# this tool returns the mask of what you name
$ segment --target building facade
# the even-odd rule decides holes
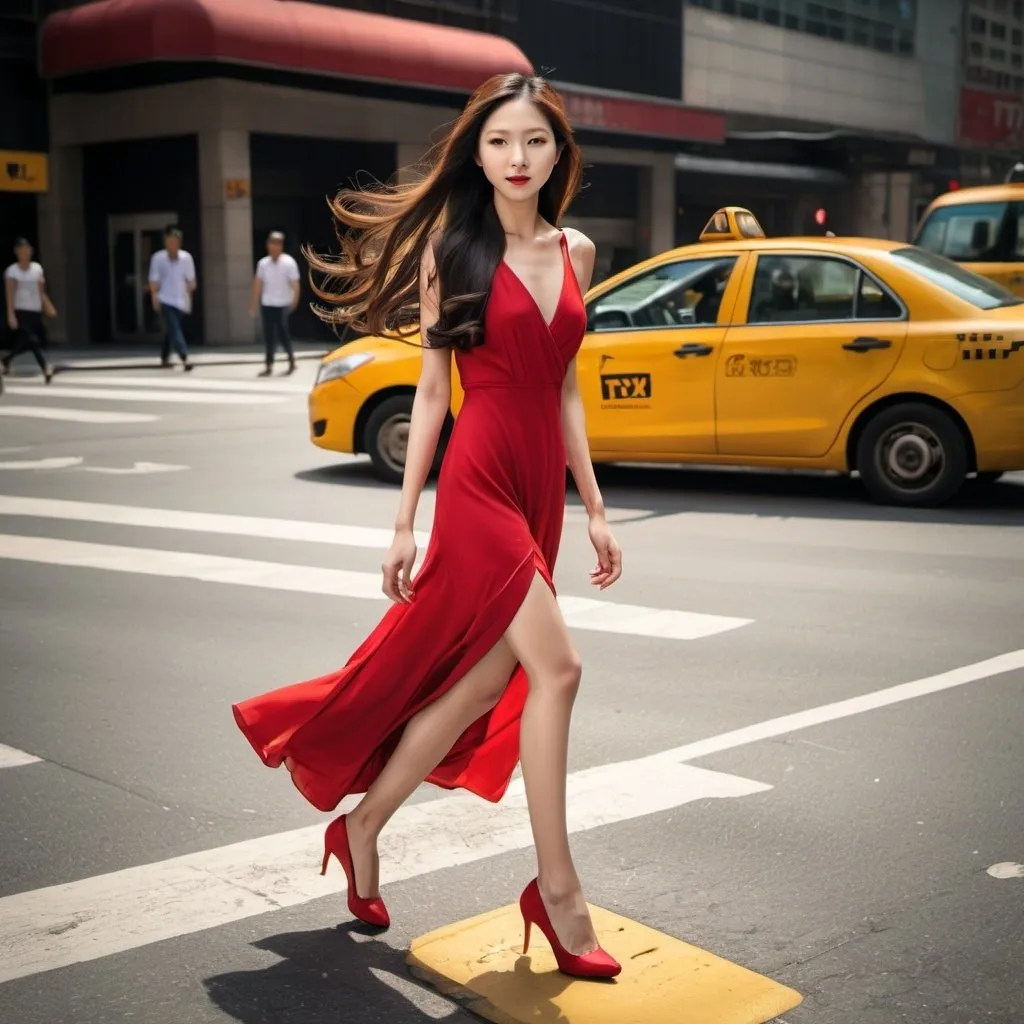
[[[963,15],[962,71],[960,76],[958,141],[965,153],[964,184],[985,184],[1000,181],[1024,153],[1024,3],[1019,0],[966,0]]]
[[[587,155],[586,186],[567,223],[583,228],[599,244],[598,276],[674,244],[675,156],[681,145],[722,143],[725,119],[715,111],[689,109],[681,100],[681,5],[675,0],[606,0],[588,5],[566,0],[361,0],[344,4],[266,0],[96,0],[48,9],[41,26],[40,69],[48,87],[49,190],[39,201],[39,237],[69,343],[155,340],[160,327],[145,297],[145,268],[167,222],[180,223],[200,276],[191,328],[194,341],[249,343],[256,329],[247,314],[252,273],[268,230],[283,230],[295,255],[303,242],[329,252],[335,243],[327,199],[352,182],[400,180],[419,161],[441,127],[455,118],[472,88],[493,72],[543,70],[561,88]],[[298,336],[330,340],[327,331],[303,302],[297,320]]]
[[[713,194],[746,197],[761,203],[760,215],[770,233],[808,230],[819,210],[825,211],[826,225],[837,232],[907,238],[923,204],[958,176],[956,102],[963,0],[688,0],[685,6],[682,96],[688,104],[724,111],[727,118],[727,160],[680,160],[681,202],[688,191],[712,198],[701,186],[700,172],[719,173]]]
[[[973,143],[964,108],[970,87],[1015,89],[1014,80],[970,78],[967,8],[989,8],[979,0],[927,0],[883,0],[189,0],[12,0],[0,22],[0,83],[20,100],[0,113],[0,145],[23,180],[0,194],[5,232],[35,236],[62,314],[54,337],[72,345],[155,340],[160,328],[146,300],[145,269],[168,221],[180,224],[200,275],[191,340],[210,343],[252,343],[256,333],[247,313],[252,273],[269,230],[283,230],[293,255],[304,242],[326,252],[336,247],[327,199],[352,182],[403,180],[476,85],[491,73],[518,69],[543,73],[562,91],[584,153],[586,186],[566,219],[598,242],[597,279],[650,254],[693,239],[714,209],[727,203],[751,207],[771,234],[825,230],[906,238],[925,202],[990,159]],[[307,306],[312,296],[307,289],[296,323],[298,336],[329,341],[331,336]],[[1005,4],[1007,64],[1013,66],[1015,4]]]

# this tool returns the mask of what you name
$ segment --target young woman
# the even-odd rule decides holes
[[[592,274],[595,246],[581,233],[556,227],[579,185],[581,161],[559,95],[542,79],[509,73],[481,85],[429,161],[431,169],[421,182],[400,188],[342,192],[334,206],[345,253],[337,263],[310,254],[313,267],[329,275],[321,296],[335,305],[323,315],[374,333],[401,331],[418,318],[423,350],[394,539],[382,566],[384,593],[395,603],[341,670],[234,705],[236,721],[266,765],[286,764],[298,789],[317,808],[330,811],[349,793],[366,793],[357,808],[327,826],[324,871],[333,852],[347,873],[349,910],[362,921],[387,926],[389,917],[378,893],[377,836],[422,780],[499,801],[521,760],[539,871],[520,898],[528,942],[532,922],[545,932],[563,972],[582,977],[613,977],[621,968],[598,944],[570,851],[566,821],[567,751],[571,711],[581,676],[580,662],[555,599],[552,576],[562,528],[567,463],[589,514],[589,535],[598,556],[590,581],[603,591],[621,576],[621,554],[607,524],[589,453],[574,359],[587,326],[583,298]],[[440,471],[429,550],[414,579],[414,515],[450,404],[453,351],[465,395]]]
[[[0,373],[7,374],[14,358],[25,352],[32,353],[49,385],[55,372],[42,353],[46,338],[42,316],[56,316],[56,311],[47,293],[44,270],[41,265],[33,260],[33,247],[27,239],[19,237],[14,246],[16,261],[7,267],[4,274],[5,286],[6,320],[14,341],[9,351],[0,363]]]

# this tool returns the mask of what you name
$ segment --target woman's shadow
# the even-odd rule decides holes
[[[466,1024],[481,1019],[449,1003],[448,1013],[433,989],[411,979],[405,952],[374,938],[373,930],[361,931],[358,926],[346,925],[312,931],[281,933],[253,943],[256,948],[277,954],[281,961],[261,969],[224,973],[203,980],[209,999],[227,1015],[245,1024],[395,1024],[421,1024],[426,1021],[446,1020],[452,1024]],[[503,986],[531,986],[531,1024],[570,1024],[552,1000],[569,980],[555,972],[532,976],[529,958],[518,958],[514,971],[489,972],[476,978],[477,990],[496,994]],[[473,1002],[453,993],[449,997],[472,1011]]]

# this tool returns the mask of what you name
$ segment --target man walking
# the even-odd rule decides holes
[[[0,372],[7,375],[12,359],[24,352],[32,353],[44,375],[47,385],[51,382],[54,371],[43,355],[42,348],[45,338],[42,315],[56,316],[56,312],[47,294],[45,276],[42,266],[33,260],[33,247],[26,238],[18,238],[14,246],[16,261],[5,269],[4,282],[7,326],[12,333],[12,346],[0,364]]]
[[[182,248],[182,232],[178,227],[171,225],[166,228],[164,238],[165,248],[154,253],[151,258],[149,272],[149,284],[154,310],[161,315],[166,333],[161,355],[161,365],[167,367],[171,365],[171,347],[182,359],[186,373],[194,368],[188,357],[187,343],[182,328],[183,317],[191,313],[193,293],[196,287],[196,278],[194,262],[191,254]]]
[[[253,281],[250,316],[255,318],[257,303],[260,309],[265,346],[265,369],[259,373],[260,377],[270,376],[278,340],[289,360],[288,374],[295,372],[296,364],[288,326],[288,318],[298,305],[300,290],[298,265],[293,257],[284,252],[284,233],[274,230],[268,237],[266,243],[267,255],[259,260]]]

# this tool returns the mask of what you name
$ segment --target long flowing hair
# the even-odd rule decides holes
[[[539,216],[557,226],[580,186],[582,162],[560,95],[542,78],[513,73],[494,76],[474,91],[461,115],[425,158],[426,174],[416,183],[342,189],[330,204],[342,253],[335,257],[304,249],[312,274],[322,275],[322,281],[312,280],[313,291],[325,305],[316,306],[317,315],[332,325],[347,324],[360,331],[405,339],[417,330],[421,258],[428,243],[434,247],[439,315],[422,340],[428,346],[468,349],[483,342],[483,318],[494,274],[505,251],[505,235],[493,204],[493,187],[475,160],[483,124],[498,106],[513,99],[529,98],[548,119],[561,154],[538,198]]]

